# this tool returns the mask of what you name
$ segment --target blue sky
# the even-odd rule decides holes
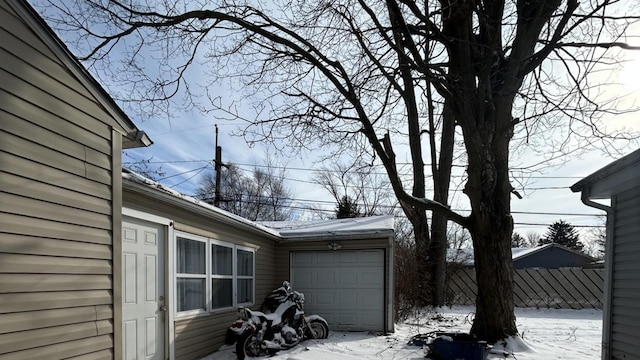
[[[138,126],[149,134],[154,143],[150,148],[128,151],[129,156],[123,158],[124,163],[130,162],[131,158],[146,159],[151,158],[154,166],[160,166],[166,174],[161,183],[185,194],[194,194],[199,178],[205,171],[212,171],[211,159],[215,158],[215,124],[219,129],[219,143],[223,150],[223,162],[232,162],[240,165],[241,169],[250,171],[254,165],[263,165],[265,159],[270,150],[266,144],[259,144],[249,147],[243,139],[230,134],[239,127],[227,121],[195,116],[191,116],[187,119],[176,118],[169,123],[165,120],[137,122]],[[600,217],[594,215],[603,213],[582,204],[579,194],[572,193],[569,189],[571,185],[612,161],[595,152],[577,158],[573,158],[563,165],[531,176],[524,190],[518,189],[524,199],[513,198],[512,205],[517,231],[524,235],[530,231],[545,233],[546,227],[542,225],[524,225],[527,224],[550,224],[560,218],[574,225],[601,225],[604,220]],[[310,205],[309,200],[316,200],[328,210],[335,208],[327,191],[311,182],[316,171],[324,165],[316,162],[312,154],[295,154],[289,157],[278,155],[280,160],[287,168],[287,182],[298,202],[298,206]],[[453,208],[464,208],[464,195],[457,190],[454,194]],[[634,148],[629,148],[627,153],[633,152]],[[552,213],[547,216],[541,213]]]
[[[159,182],[178,191],[190,195],[194,193],[201,175],[207,171],[212,171],[211,160],[215,155],[215,124],[219,129],[219,144],[223,149],[223,162],[232,162],[249,171],[255,165],[262,165],[268,155],[278,159],[280,164],[287,167],[288,184],[301,207],[316,201],[329,211],[335,208],[328,192],[312,182],[316,170],[328,165],[320,163],[315,152],[297,153],[275,153],[267,144],[259,143],[249,147],[244,139],[230,135],[241,128],[243,124],[218,117],[213,113],[204,114],[196,111],[180,111],[175,108],[170,120],[165,117],[143,121],[125,107],[126,111],[140,129],[146,131],[155,143],[149,148],[128,151],[123,160],[125,164],[133,159],[151,159],[153,165],[161,166],[166,175]],[[594,215],[602,213],[583,205],[578,194],[573,194],[568,187],[615,159],[603,157],[599,152],[590,152],[579,158],[573,157],[561,166],[543,168],[529,178],[524,190],[516,186],[524,199],[512,199],[512,209],[516,224],[516,230],[522,234],[532,231],[544,234],[546,226],[560,218],[578,226],[590,226],[603,224],[602,218]],[[632,57],[632,62],[619,75],[625,91],[634,94],[627,100],[632,103],[639,100],[635,94],[640,93],[640,71],[639,62]],[[211,89],[213,95],[226,99],[242,96],[234,91],[237,84],[221,84]],[[611,126],[628,125],[640,131],[640,120],[635,116],[619,116],[610,120]],[[452,207],[458,209],[466,208],[464,196],[460,191],[455,191],[453,197]],[[116,87],[103,77],[104,86],[115,94],[122,94],[123,90]],[[191,70],[191,81],[198,84],[201,69],[196,67]],[[637,149],[637,146],[622,150],[625,155]],[[536,161],[526,154],[520,160]],[[401,151],[396,151],[399,160],[405,158]],[[250,109],[242,108],[243,112],[251,113]],[[610,81],[609,75],[601,81]],[[620,90],[611,90],[615,93]]]

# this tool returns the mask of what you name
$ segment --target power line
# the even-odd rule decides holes
[[[603,218],[607,216],[604,214],[574,213],[552,212],[519,211],[511,211],[512,214],[532,215],[553,216],[572,216],[595,217]],[[300,203],[324,204],[329,205],[337,205],[336,201],[294,198],[282,197],[275,197],[272,199],[279,201],[288,201]],[[400,205],[377,204],[375,207],[389,209],[400,209]],[[256,198],[267,199],[271,199],[271,196],[257,194],[259,195],[252,195]],[[469,209],[452,209],[453,211],[462,212],[469,212]],[[202,197],[201,199],[205,201],[214,199],[211,197]],[[364,206],[364,203],[358,203],[357,206]],[[248,202],[258,203],[258,202],[249,200]]]
[[[269,168],[287,170],[305,171],[314,172],[340,172],[339,170],[325,169],[318,169],[298,167],[281,166],[260,164],[236,163],[231,163],[239,167],[265,168]],[[208,162],[212,160],[202,159],[198,159],[196,160],[176,160],[154,161],[152,160],[147,163],[151,164],[162,164],[185,163]],[[525,178],[538,179],[581,179],[586,176],[556,176],[532,175]],[[388,175],[384,172],[366,172],[367,174],[376,175]],[[124,165],[132,165],[139,162],[130,161],[128,162],[123,162]],[[397,163],[398,166],[413,165],[410,163]],[[452,177],[466,177],[466,175],[459,175],[453,174]],[[467,165],[452,165],[455,167],[459,167],[463,168]],[[512,170],[522,170],[527,168],[515,168]],[[253,169],[241,169],[246,171],[250,171]],[[375,164],[374,167],[378,167],[383,166]],[[430,164],[425,164],[425,166],[430,166]]]

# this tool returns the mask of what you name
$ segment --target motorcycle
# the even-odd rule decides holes
[[[227,333],[227,343],[231,344],[236,341],[236,355],[239,360],[243,360],[247,356],[253,357],[271,355],[280,350],[292,348],[305,339],[326,339],[329,331],[327,321],[318,315],[306,316],[303,310],[304,302],[304,294],[297,291],[292,291],[289,282],[285,281],[282,286],[274,290],[267,297],[263,305],[264,312],[252,310],[248,308],[238,308],[240,318],[232,324]]]

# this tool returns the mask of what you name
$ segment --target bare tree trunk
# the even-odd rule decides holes
[[[445,100],[444,108],[442,116],[442,126],[440,142],[440,153],[438,158],[436,154],[435,145],[436,141],[433,117],[430,113],[430,125],[431,163],[434,187],[434,200],[442,204],[448,204],[450,181],[453,157],[455,130],[455,118],[449,101]],[[432,212],[431,241],[427,250],[429,283],[430,295],[429,303],[434,306],[440,306],[444,305],[446,289],[446,263],[447,241],[447,217],[438,212]],[[428,95],[431,102],[430,94]]]
[[[510,208],[510,195],[512,190],[509,180],[508,164],[510,131],[493,133],[475,143],[490,144],[490,146],[468,147],[469,161],[468,172],[469,178],[465,191],[471,202],[472,212],[470,216],[470,232],[473,240],[478,291],[476,302],[476,313],[471,332],[483,339],[492,342],[517,333],[514,311],[513,292],[513,265],[510,245],[513,225]],[[473,135],[483,137],[490,132],[481,132]]]
[[[429,228],[426,213],[423,211],[416,210],[409,219],[412,224],[415,237],[416,249],[416,266],[418,277],[418,289],[419,305],[423,306],[428,305],[433,305],[431,302],[431,282],[429,260],[429,250],[432,240],[430,237]]]

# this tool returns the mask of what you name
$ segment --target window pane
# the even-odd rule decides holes
[[[177,311],[183,311],[201,309],[205,309],[205,279],[177,278]]]
[[[233,298],[232,279],[212,279],[212,308],[216,308],[229,307],[233,305]]]
[[[253,303],[253,279],[238,279],[238,303]]]
[[[237,250],[237,264],[238,276],[253,276],[254,273],[253,268],[253,253],[249,251]]]
[[[218,245],[212,245],[212,275],[232,275],[232,248]]]
[[[205,243],[203,242],[181,238],[177,238],[177,273],[188,274],[205,274]]]

